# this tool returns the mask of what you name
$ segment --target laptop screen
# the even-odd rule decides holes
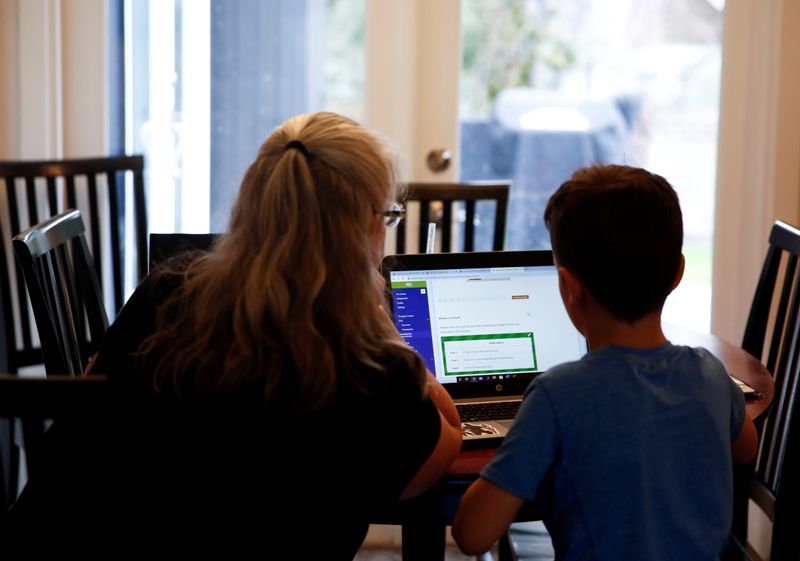
[[[399,333],[423,358],[428,368],[453,396],[478,396],[487,394],[486,385],[491,386],[490,394],[520,393],[534,376],[557,364],[578,359],[586,353],[586,341],[572,324],[560,298],[557,273],[550,251],[506,252],[406,255],[391,256],[384,259],[384,272],[391,294],[391,311]]]

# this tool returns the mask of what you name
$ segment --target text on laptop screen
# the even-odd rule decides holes
[[[496,380],[538,373],[560,363],[579,359],[586,351],[585,341],[572,324],[560,298],[556,266],[520,266],[513,267],[471,268],[391,271],[390,278],[394,321],[401,335],[424,359],[428,367],[442,383]]]

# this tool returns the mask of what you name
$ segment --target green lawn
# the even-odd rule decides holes
[[[702,241],[685,241],[683,248],[686,263],[685,270],[682,282],[686,283],[711,285],[712,258],[713,254],[712,251],[711,240],[704,240]]]

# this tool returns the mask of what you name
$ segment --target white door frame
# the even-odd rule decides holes
[[[365,31],[365,123],[393,141],[402,158],[408,179],[416,181],[452,181],[458,177],[458,86],[460,70],[460,0],[366,0]],[[427,168],[427,153],[434,148],[447,148],[454,156],[447,170],[436,174]]]

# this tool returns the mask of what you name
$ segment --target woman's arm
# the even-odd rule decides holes
[[[506,531],[525,501],[481,477],[468,488],[461,501],[456,515],[452,530],[453,536],[463,552],[468,555],[479,555],[490,549]]]
[[[431,372],[426,370],[427,376],[427,385],[428,397],[442,414],[448,425],[458,429],[458,434],[461,434],[461,421],[454,403],[450,395],[444,388]]]
[[[439,438],[435,447],[431,454],[411,480],[402,493],[400,498],[405,499],[415,496],[427,489],[445,474],[452,462],[459,453],[462,439],[461,425],[459,417],[451,397],[431,373],[427,371],[428,381],[428,396],[438,410],[441,425]]]

